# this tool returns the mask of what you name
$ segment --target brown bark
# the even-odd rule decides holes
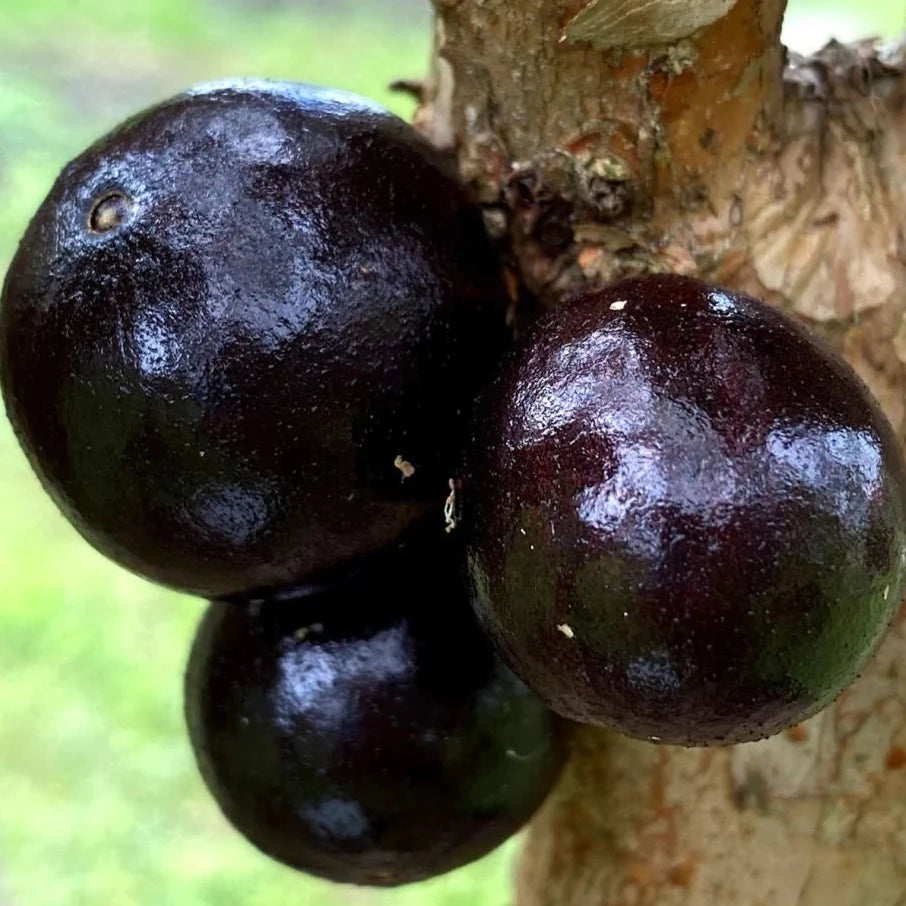
[[[901,226],[906,177],[906,51],[831,45],[814,59],[786,58],[778,41],[784,0],[686,0],[437,0],[437,42],[433,76],[418,121],[437,143],[455,148],[465,176],[486,208],[488,225],[506,248],[519,283],[545,304],[557,304],[572,293],[626,274],[650,271],[693,273],[751,292],[797,315],[842,351],[880,400],[900,436],[906,438],[906,247]],[[864,675],[835,705],[802,727],[766,742],[724,749],[692,750],[653,746],[594,729],[581,730],[567,775],[533,826],[517,886],[519,906],[863,906],[906,906],[906,621],[899,622]]]

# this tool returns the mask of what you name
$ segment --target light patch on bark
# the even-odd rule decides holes
[[[427,90],[431,103],[421,107],[416,114],[415,124],[437,148],[445,150],[453,148],[455,140],[452,115],[455,76],[453,68],[444,55],[445,35],[445,26],[442,17],[437,17],[435,21],[435,50]]]
[[[594,0],[569,21],[563,32],[562,40],[587,42],[602,49],[617,47],[639,47],[676,41],[718,20],[732,8],[736,0],[700,0],[696,4],[686,0]]]

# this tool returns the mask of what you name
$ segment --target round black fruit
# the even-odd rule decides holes
[[[475,623],[461,576],[448,557],[418,551],[398,553],[328,589],[321,588],[242,605],[224,602],[211,604],[197,633],[186,676],[186,716],[200,771],[227,818],[263,852],[298,869],[340,882],[388,886],[420,880],[455,868],[483,856],[519,829],[543,801],[563,762],[565,726],[501,662]]]
[[[46,489],[84,536],[103,552],[142,575],[186,591],[217,597],[299,580],[389,543],[431,506],[441,513],[451,466],[474,390],[497,355],[505,331],[498,268],[480,219],[443,159],[405,123],[362,99],[306,86],[269,82],[236,82],[198,87],[126,122],[67,166],[33,220],[9,269],[0,306],[0,363],[8,414]]]
[[[766,737],[817,712],[851,682],[874,651],[903,597],[906,553],[906,473],[896,436],[866,388],[842,360],[786,317],[754,299],[673,275],[630,280],[568,303],[537,325],[489,393],[471,448],[470,572],[476,611],[515,671],[556,711],[578,721],[606,725],[636,737],[687,745],[734,743]]]

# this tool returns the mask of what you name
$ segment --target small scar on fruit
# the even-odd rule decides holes
[[[445,529],[446,533],[451,533],[458,527],[461,517],[461,507],[457,495],[457,489],[458,483],[455,479],[451,478],[448,483],[450,492],[445,501],[444,509]]]
[[[569,625],[564,623],[557,626],[557,630],[567,638],[572,640],[575,636],[575,632]]]
[[[115,229],[123,223],[128,216],[132,208],[132,199],[120,192],[108,192],[95,202],[88,217],[88,227],[92,233],[106,233]]]
[[[400,471],[402,475],[402,481],[413,476],[416,471],[415,467],[408,461],[404,459],[401,455],[397,455],[393,463],[394,467]]]
[[[627,304],[627,300],[617,300],[612,303],[608,308],[612,311],[621,311],[625,308]]]

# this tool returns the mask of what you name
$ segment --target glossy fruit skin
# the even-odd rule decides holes
[[[565,726],[501,663],[471,614],[459,559],[419,550],[399,552],[331,588],[301,590],[295,595],[243,605],[212,603],[198,629],[186,676],[186,717],[201,774],[229,821],[262,851],[295,868],[339,882],[393,887],[443,873],[483,856],[519,829],[542,802],[559,772],[565,753]]]
[[[198,87],[126,122],[66,167],[30,225],[7,276],[0,305],[0,373],[9,417],[44,486],[75,526],[98,549],[141,575],[185,591],[217,598],[297,581],[388,544],[429,509],[440,514],[473,394],[506,340],[499,268],[480,219],[444,159],[400,119],[357,97],[291,83],[239,81]]]
[[[874,651],[899,606],[904,590],[906,475],[897,439],[875,401],[846,363],[789,318],[751,298],[674,275],[633,279],[565,304],[537,325],[494,384],[481,411],[470,451],[469,565],[475,610],[510,665],[554,710],[573,720],[612,727],[630,736],[683,745],[728,744],[769,736],[819,711],[853,680]]]

